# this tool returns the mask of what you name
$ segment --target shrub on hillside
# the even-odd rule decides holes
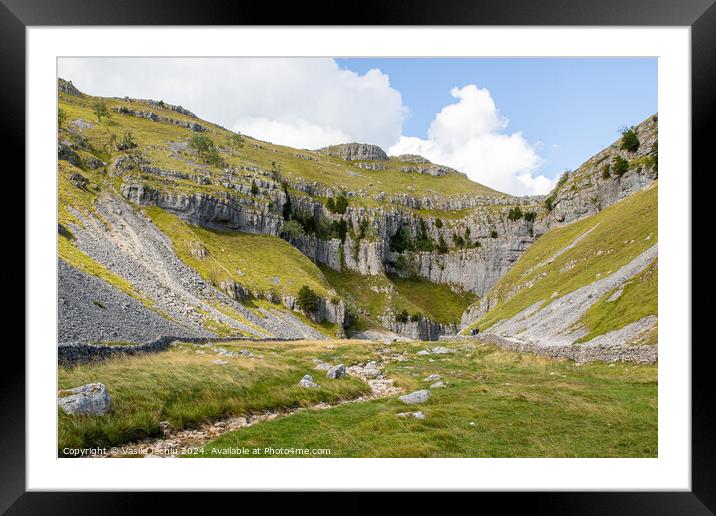
[[[409,230],[405,226],[401,226],[401,228],[390,238],[389,243],[389,247],[391,251],[401,253],[407,250],[411,250],[413,247],[413,245]]]
[[[208,164],[215,165],[220,165],[222,161],[220,154],[213,141],[208,136],[201,134],[193,134],[189,141],[189,147],[196,150],[202,160]]]
[[[491,233],[491,238],[495,239],[498,238],[498,234],[496,230],[492,230]]]
[[[132,133],[128,131],[126,131],[123,136],[121,140],[116,144],[116,149],[119,151],[129,150],[138,146],[134,140]]]
[[[233,133],[229,136],[228,141],[229,147],[236,150],[241,149],[244,145],[245,142],[243,137],[237,133]]]
[[[510,209],[508,214],[508,218],[510,221],[514,221],[518,220],[522,218],[524,214],[519,206],[517,206]]]
[[[623,127],[620,132],[622,136],[620,140],[619,145],[620,149],[625,150],[630,152],[634,152],[640,147],[640,142],[634,126],[629,127]]]
[[[448,252],[448,247],[446,243],[442,234],[441,234],[437,245],[436,248],[439,253],[444,254]]]
[[[612,171],[619,177],[623,176],[629,169],[629,165],[628,161],[624,159],[620,156],[615,156],[613,160],[612,167]]]
[[[524,212],[523,218],[528,222],[533,222],[536,218],[536,212],[534,211],[526,211],[528,212]]]
[[[421,314],[415,313],[410,316],[410,321],[413,322],[417,322],[420,320]]]
[[[105,117],[109,118],[111,115],[107,107],[106,103],[102,100],[97,100],[99,101],[94,102],[92,106],[95,115],[98,123],[101,123],[101,119]]]
[[[610,167],[611,169],[610,164],[605,164],[602,169],[602,173],[601,174],[603,179],[609,179],[611,176]]]
[[[408,314],[407,310],[403,309],[400,313],[396,315],[396,321],[401,323],[405,323],[408,322],[409,318],[409,314]]]
[[[299,291],[296,303],[299,309],[306,313],[315,312],[318,307],[318,302],[319,298],[317,294],[310,289],[307,285],[303,285]]]
[[[61,129],[66,121],[68,116],[65,110],[59,107],[58,112],[58,129]]]
[[[294,220],[289,221],[285,222],[281,230],[281,236],[287,240],[295,240],[305,235],[305,230],[302,224],[298,221]]]

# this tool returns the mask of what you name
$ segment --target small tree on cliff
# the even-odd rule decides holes
[[[297,299],[297,305],[302,312],[308,313],[315,312],[318,307],[318,295],[314,292],[307,285],[303,285],[299,291]]]
[[[97,122],[100,123],[102,117],[109,117],[111,116],[106,104],[103,100],[97,100],[93,105],[93,111],[97,119]]]

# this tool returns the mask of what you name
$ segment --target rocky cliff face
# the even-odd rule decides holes
[[[411,321],[401,322],[397,321],[395,315],[392,311],[388,311],[381,319],[381,323],[386,329],[405,337],[417,340],[436,340],[443,335],[455,335],[460,330],[460,326],[456,323],[452,324],[444,324],[435,322],[425,317],[421,317],[416,321]]]
[[[379,146],[375,145],[360,143],[348,143],[346,144],[335,145],[319,149],[315,152],[329,156],[338,157],[347,161],[362,160],[376,160],[383,161],[388,160],[388,156]]]
[[[654,182],[658,176],[658,116],[654,115],[634,128],[639,142],[638,150],[632,151],[621,149],[619,140],[591,158],[568,176],[566,182],[550,193],[552,209],[535,226],[536,234],[542,234],[550,228],[566,224],[594,214],[636,192],[642,190]],[[620,163],[624,170],[618,168]]]

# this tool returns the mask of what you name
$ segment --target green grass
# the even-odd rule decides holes
[[[328,410],[309,410],[225,434],[204,446],[204,457],[220,457],[218,450],[229,447],[260,448],[263,456],[272,456],[265,448],[321,448],[330,450],[330,457],[656,457],[658,452],[657,429],[657,366],[594,363],[577,366],[571,362],[555,361],[532,355],[519,355],[489,346],[481,346],[473,350],[462,348],[458,353],[430,363],[430,357],[415,357],[408,361],[392,363],[388,368],[390,376],[398,379],[398,384],[409,390],[428,387],[423,377],[437,372],[449,384],[447,389],[433,390],[431,399],[425,404],[408,406],[394,398],[344,405]],[[396,413],[421,410],[427,419],[399,418]],[[397,349],[409,349],[398,343]]]
[[[171,238],[176,254],[186,263],[201,274],[204,279],[218,286],[221,282],[230,280],[249,288],[253,292],[265,292],[274,291],[280,294],[296,296],[302,286],[306,285],[320,295],[329,299],[335,295],[320,269],[309,259],[298,250],[285,241],[275,236],[211,230],[188,224],[177,216],[156,207],[147,207],[145,212],[159,229]],[[201,258],[192,254],[192,250],[202,246],[208,253],[206,257]]]
[[[464,310],[475,301],[475,295],[470,292],[461,291],[455,292],[448,285],[436,284],[415,278],[402,278],[391,276],[390,281],[395,285],[398,295],[420,312],[427,315],[436,322],[447,323],[459,322]]]
[[[525,252],[512,269],[500,279],[487,296],[497,301],[489,312],[471,326],[484,329],[501,320],[509,318],[537,302],[547,303],[552,299],[571,292],[621,268],[657,242],[658,236],[658,219],[657,215],[658,187],[639,192],[597,214],[566,226],[553,229],[542,236]],[[642,302],[635,296],[629,295],[618,305],[622,311],[622,316],[617,318],[603,317],[604,305],[585,321],[591,332],[603,332],[633,322],[632,318],[646,312],[655,313],[656,303],[656,273],[653,280],[644,284],[640,295],[649,292],[650,300],[642,305],[643,310],[635,306],[625,310],[625,304],[637,305]],[[574,243],[574,245],[548,263],[550,258]]]
[[[630,281],[623,289],[622,293],[617,299],[609,301],[610,296],[615,293],[616,289],[607,293],[585,313],[579,322],[591,330],[588,334],[575,342],[586,342],[598,336],[619,328],[648,316],[658,314],[658,263],[656,259],[644,270]]]
[[[268,342],[220,343],[220,347],[230,350],[247,349],[256,355],[264,355],[263,359],[218,356],[207,350],[205,355],[196,355],[192,345],[183,345],[162,353],[119,358],[71,367],[60,366],[58,372],[60,390],[92,382],[100,382],[106,385],[113,401],[111,412],[105,416],[69,416],[59,410],[59,451],[66,447],[80,448],[98,446],[114,446],[150,436],[160,436],[158,423],[166,419],[176,428],[194,428],[202,423],[230,415],[245,415],[277,408],[288,408],[355,397],[370,391],[366,384],[354,377],[339,381],[329,381],[313,368],[312,358],[339,359],[347,361],[366,360],[369,356],[370,344],[336,342],[337,350],[327,350],[325,341]],[[304,374],[312,374],[321,385],[321,389],[301,389],[297,384]],[[228,361],[226,366],[211,363],[218,358]]]
[[[387,277],[383,275],[367,276],[348,271],[339,272],[324,266],[320,268],[329,282],[343,297],[350,300],[357,307],[368,312],[369,324],[373,326],[379,325],[378,319],[388,307],[398,313],[405,309],[410,315],[421,314],[437,322],[446,323],[459,322],[463,312],[476,298],[471,292],[455,292],[447,285],[436,284],[416,278],[404,279],[396,277]],[[393,288],[391,294],[380,291]]]

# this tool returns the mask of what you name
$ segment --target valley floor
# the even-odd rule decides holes
[[[59,368],[59,388],[64,389],[91,382],[105,383],[113,399],[111,412],[104,416],[69,416],[59,411],[59,456],[72,455],[72,449],[127,446],[125,457],[150,447],[169,444],[177,447],[170,455],[217,457],[274,456],[369,457],[657,457],[657,365],[597,362],[580,364],[513,352],[468,340],[448,343],[447,353],[428,352],[439,343],[396,341],[392,343],[350,340],[273,342],[242,341],[200,345],[177,343],[168,352],[113,359],[104,362]],[[397,395],[427,389],[432,393],[427,403],[405,405]],[[326,378],[327,366],[345,363],[349,375],[339,379]],[[308,373],[320,387],[303,389],[298,382]],[[122,449],[109,454],[123,456]],[[446,387],[433,386],[440,380]],[[298,456],[296,450],[309,450]]]

